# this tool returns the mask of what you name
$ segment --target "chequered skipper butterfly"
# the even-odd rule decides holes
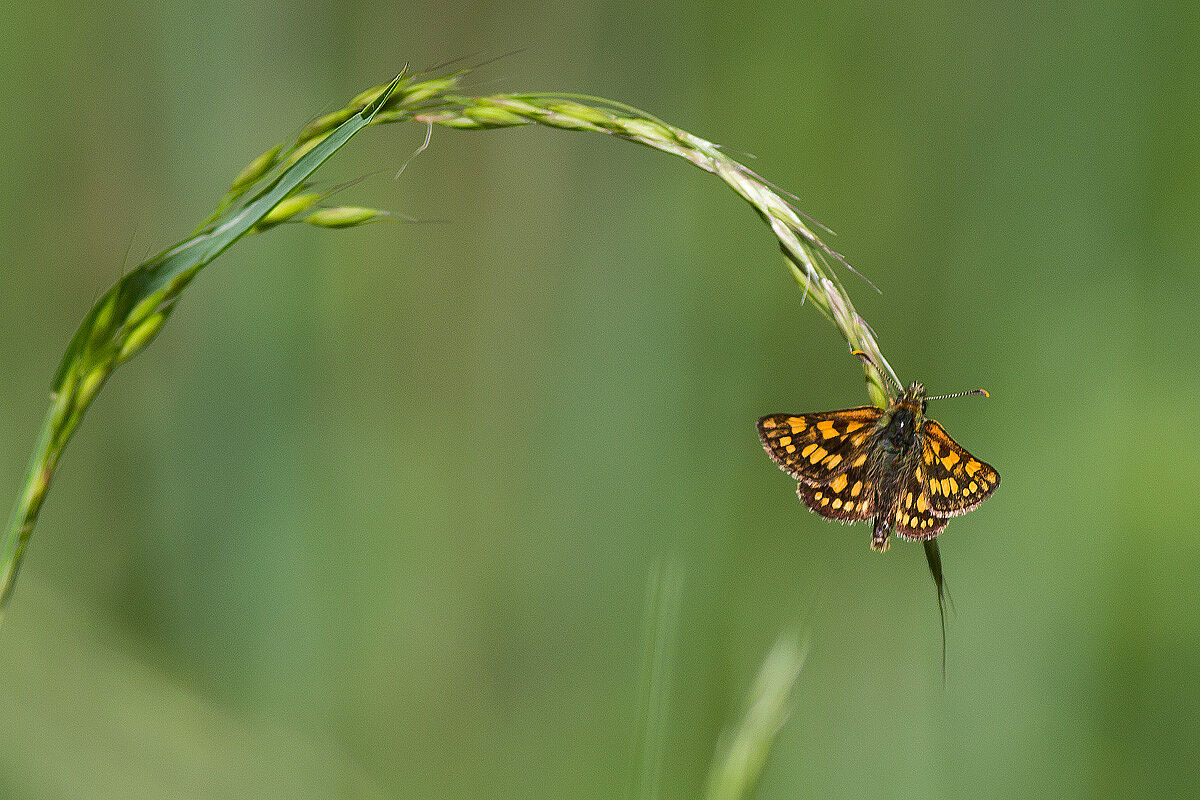
[[[927,400],[987,393],[982,390],[929,398],[921,383],[913,383],[883,410],[873,406],[799,415],[777,414],[762,417],[756,425],[765,450],[784,471],[799,481],[798,495],[808,508],[824,517],[850,523],[874,518],[871,548],[882,553],[888,548],[890,532],[909,540],[931,540],[943,531],[950,518],[971,511],[994,492],[1001,479],[994,468],[974,457],[952,439],[939,423],[925,416]]]

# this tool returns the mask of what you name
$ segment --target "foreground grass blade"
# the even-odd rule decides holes
[[[657,800],[661,793],[664,758],[667,740],[670,699],[673,680],[674,651],[679,623],[681,599],[681,579],[678,565],[673,561],[659,561],[652,574],[648,595],[642,667],[642,679],[630,794],[632,800]]]
[[[726,731],[718,744],[718,754],[711,767],[704,797],[708,800],[743,800],[750,797],[760,778],[773,744],[789,715],[789,699],[805,662],[807,646],[796,631],[789,630],[781,634],[764,660],[751,690],[743,717],[737,727]]]

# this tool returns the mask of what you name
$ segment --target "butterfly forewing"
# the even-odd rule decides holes
[[[865,461],[871,433],[882,412],[873,405],[837,411],[797,415],[778,414],[761,417],[757,426],[760,438],[766,451],[785,471],[804,484],[815,486],[828,483],[838,476],[861,467]]]
[[[932,515],[943,518],[960,515],[975,508],[995,490],[999,483],[999,475],[993,467],[977,459],[954,441],[940,424],[933,420],[926,420],[922,428],[922,487]]]

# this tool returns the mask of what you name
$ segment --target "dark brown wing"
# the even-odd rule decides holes
[[[922,483],[932,515],[945,518],[963,514],[973,509],[993,493],[1001,480],[993,467],[977,459],[954,441],[940,424],[933,420],[926,420],[922,427]]]
[[[765,450],[778,465],[791,476],[808,485],[822,485],[850,469],[861,467],[866,458],[867,446],[875,424],[882,412],[872,405],[837,411],[798,415],[782,414],[763,416],[756,425]]]
[[[845,522],[854,522],[869,519],[874,515],[874,486],[863,477],[860,468],[846,471],[824,485],[812,486],[800,483],[798,487],[798,495],[807,507],[824,517]]]
[[[917,468],[908,480],[904,491],[900,494],[897,508],[894,515],[895,532],[902,538],[909,540],[926,540],[937,536],[948,523],[947,519],[934,514],[923,484],[924,465]]]

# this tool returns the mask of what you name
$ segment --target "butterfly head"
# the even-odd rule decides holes
[[[919,429],[924,421],[928,401],[953,398],[975,394],[988,396],[987,390],[979,389],[947,395],[928,397],[923,383],[913,381],[897,398],[892,399],[885,415],[887,422],[896,436],[906,438],[911,435],[911,431]]]
[[[899,406],[916,406],[923,412],[925,408],[926,399],[926,390],[922,383],[914,381],[910,384],[908,388],[901,392],[900,396],[892,401],[892,405]]]
[[[892,399],[881,421],[888,434],[898,447],[907,447],[923,422],[926,405],[925,389],[922,383],[913,382],[908,388],[901,392],[899,396]]]

